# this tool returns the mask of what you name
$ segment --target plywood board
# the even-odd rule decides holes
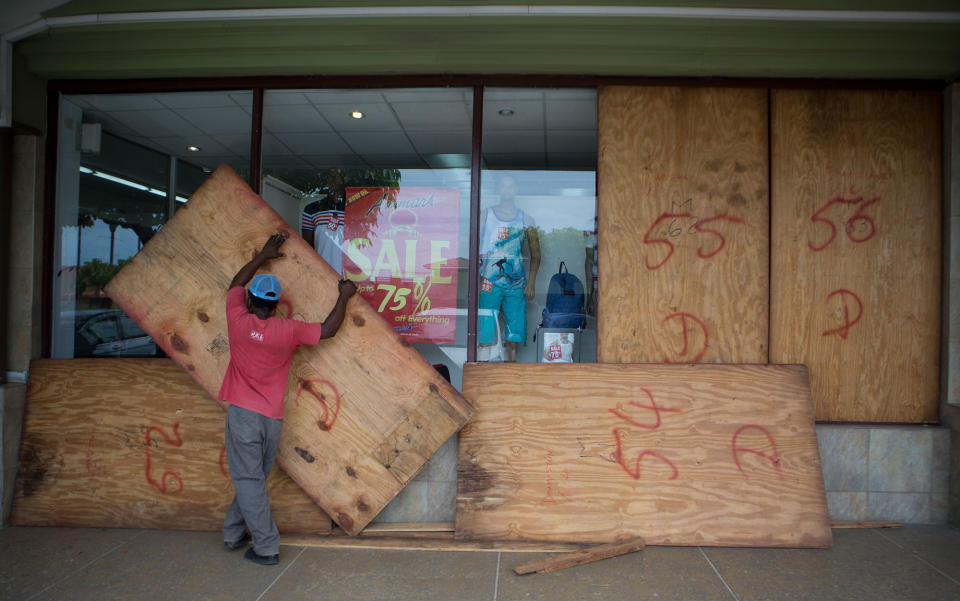
[[[598,361],[614,363],[645,362],[691,363],[700,362],[739,362],[762,363],[768,362],[768,266],[769,252],[767,91],[758,89],[682,88],[607,86],[599,89],[599,149],[598,190],[599,258]]]
[[[879,422],[937,422],[938,414],[940,319],[941,190],[940,95],[931,91],[774,91],[772,97],[773,183],[772,220],[771,361],[806,363],[810,373],[817,420]]]
[[[642,536],[649,545],[828,547],[832,543],[806,371],[803,366],[749,365],[651,365],[605,364],[542,365],[467,364],[462,387],[479,411],[460,434],[456,536],[468,539],[610,543]]]
[[[224,451],[224,414],[175,363],[162,359],[71,359],[33,361],[30,366],[26,410],[12,519],[16,525],[90,527],[120,527],[219,531],[234,493]],[[277,467],[267,480],[272,512],[280,532],[321,534],[331,532],[331,519]]]
[[[284,433],[277,459],[281,466],[348,534],[358,532],[408,483],[439,446],[460,429],[473,412],[471,405],[358,295],[350,300],[343,326],[334,338],[295,351],[285,402]],[[282,248],[287,257],[270,262],[263,270],[275,274],[283,284],[280,315],[312,322],[325,320],[337,297],[337,274],[299,236],[230,169],[223,165],[107,286],[107,293],[136,321],[215,399],[229,360],[224,304],[227,288],[236,271],[258,251],[271,234],[281,230],[291,235]]]

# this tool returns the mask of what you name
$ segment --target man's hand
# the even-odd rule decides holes
[[[287,238],[287,233],[279,232],[272,235],[267,241],[259,254],[266,260],[286,256],[282,253],[278,251]]]
[[[237,272],[230,284],[228,289],[237,286],[246,286],[258,269],[267,261],[276,258],[285,256],[278,250],[287,239],[287,234],[279,232],[269,238],[262,249],[246,264]]]
[[[341,279],[338,283],[338,290],[341,297],[348,299],[354,295],[357,290],[356,286],[354,282],[348,279]]]
[[[347,302],[357,291],[356,285],[348,279],[341,279],[338,283],[338,288],[339,296],[334,307],[326,319],[322,323],[322,329],[320,339],[326,339],[335,335],[339,329],[345,316]]]

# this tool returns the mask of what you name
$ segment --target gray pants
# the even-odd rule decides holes
[[[266,488],[266,481],[274,462],[282,431],[282,420],[269,418],[252,411],[231,405],[228,409],[225,428],[225,446],[230,474],[235,490],[235,496],[227,513],[222,531],[225,542],[236,542],[242,538],[245,528],[250,531],[255,552],[260,555],[273,555],[279,552],[279,533],[271,515]]]

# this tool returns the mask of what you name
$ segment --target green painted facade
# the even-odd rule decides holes
[[[71,26],[59,24],[15,44],[15,69],[41,80],[70,79],[108,79],[293,75],[472,74],[588,75],[643,77],[707,77],[955,80],[960,73],[960,22],[911,23],[735,20],[594,16],[401,17],[373,18],[307,18],[291,20],[238,20]],[[667,1],[642,3],[612,0],[593,3],[558,0],[547,2],[501,2],[496,5],[631,6],[896,11],[960,11],[957,0],[897,1],[805,1],[705,2]],[[240,0],[225,2],[118,0],[76,0],[46,13],[45,18],[153,11],[281,8],[275,4]],[[484,2],[419,1],[308,2],[288,0],[282,8],[385,6],[493,6]],[[24,99],[15,108],[15,119],[21,120]]]

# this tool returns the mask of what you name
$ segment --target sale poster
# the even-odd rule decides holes
[[[359,294],[410,342],[448,344],[455,341],[457,300],[457,260],[460,194],[457,189],[422,187],[355,187],[346,189],[343,259],[344,275],[357,284]]]

